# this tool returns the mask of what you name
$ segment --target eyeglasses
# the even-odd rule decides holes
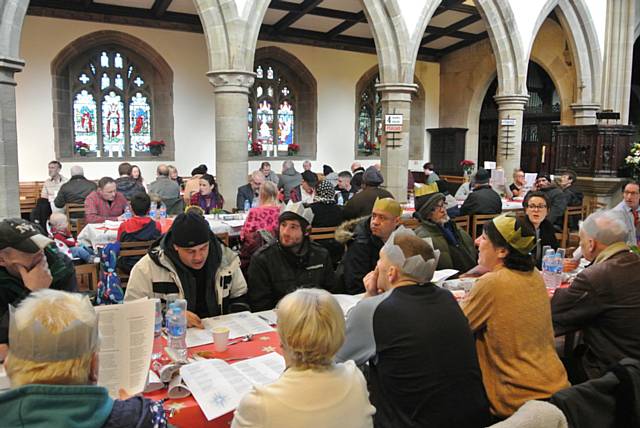
[[[530,204],[525,208],[529,208],[533,210],[540,210],[545,209],[548,207],[545,205],[536,205]]]
[[[624,191],[623,194],[626,195],[634,196],[640,194],[640,192]]]
[[[438,204],[434,207],[434,211],[440,209],[446,209],[446,203],[444,202],[442,202]]]

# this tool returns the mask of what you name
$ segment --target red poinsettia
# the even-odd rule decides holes
[[[256,141],[251,143],[251,148],[250,150],[252,155],[261,155],[263,151],[263,148],[261,143]]]
[[[291,152],[296,153],[298,152],[300,148],[299,144],[295,144],[294,142],[294,144],[290,144],[288,147],[288,151]]]
[[[162,140],[153,140],[146,144],[145,145],[145,146],[150,148],[155,147],[163,147],[165,146],[165,142]]]
[[[471,160],[463,160],[459,162],[460,166],[462,166],[464,172],[468,175],[469,175],[473,172],[475,165],[475,163]]]

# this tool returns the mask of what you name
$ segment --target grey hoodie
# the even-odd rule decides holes
[[[292,189],[300,185],[302,181],[302,177],[300,173],[295,170],[295,167],[284,170],[280,177],[278,188],[285,190],[284,191],[284,199],[285,203],[288,202],[290,193]]]

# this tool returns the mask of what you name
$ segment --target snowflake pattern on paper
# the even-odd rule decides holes
[[[259,340],[264,341],[268,341],[271,339],[267,336],[261,336],[260,335]]]
[[[266,346],[262,348],[262,351],[265,353],[275,352],[275,347],[271,346]]]
[[[224,407],[227,401],[227,396],[223,394],[217,393],[212,397],[212,399],[213,403],[219,407]]]

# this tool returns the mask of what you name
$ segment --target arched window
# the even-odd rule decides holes
[[[273,47],[267,47],[256,50],[255,69],[256,76],[253,89],[250,94],[247,115],[248,150],[250,156],[275,158],[290,156],[309,158],[315,157],[316,103],[316,85],[315,80],[308,70],[294,57],[281,49]]]
[[[136,51],[148,53],[146,57],[129,50],[125,46],[148,46],[143,42],[122,33],[107,31],[98,33],[96,38],[86,37],[94,42],[94,46],[80,45],[81,39],[75,41],[62,51],[53,62],[54,93],[62,95],[54,104],[54,121],[57,157],[61,159],[71,159],[82,157],[87,160],[120,161],[151,157],[160,153],[161,159],[171,159],[173,155],[173,131],[171,86],[172,74],[170,68],[150,47]],[[150,151],[148,144],[153,140],[165,141],[164,151]],[[78,46],[82,46],[82,52],[78,53]],[[70,110],[71,115],[63,113]]]
[[[379,157],[383,131],[382,105],[380,95],[376,89],[379,79],[378,69],[376,65],[362,76],[356,85],[356,98],[357,102],[356,121],[356,158]],[[415,79],[418,86],[418,91],[412,98],[410,125],[410,142],[409,153],[410,159],[424,159],[424,138],[426,133],[424,123],[424,111],[425,105],[423,88],[419,81]]]

